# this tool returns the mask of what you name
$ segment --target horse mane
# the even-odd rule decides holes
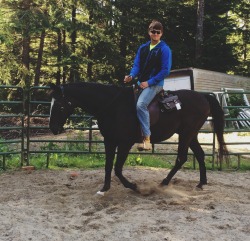
[[[113,98],[111,97],[118,94],[126,98],[132,98],[133,94],[133,87],[131,86],[120,86],[112,84],[107,84],[92,82],[76,82],[74,83],[67,83],[62,85],[62,86],[70,89],[74,88],[79,89],[83,89],[91,91],[95,90],[95,93],[99,92],[99,95],[104,95],[107,97]]]
[[[73,83],[68,83],[61,85],[63,86],[80,88],[82,87],[86,87],[84,88],[89,87],[94,88],[100,90],[98,89],[108,90],[108,89],[112,91],[116,91],[125,87],[122,87],[110,84],[106,84],[93,82],[75,82]]]
[[[63,87],[65,95],[75,98],[82,108],[86,110],[89,113],[97,117],[103,110],[107,111],[107,109],[111,108],[110,113],[115,109],[123,108],[127,109],[134,109],[135,104],[134,100],[133,89],[132,87],[127,87],[108,84],[97,83],[89,82],[78,82],[74,83],[68,83],[61,85]]]

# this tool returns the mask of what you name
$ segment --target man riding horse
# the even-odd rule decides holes
[[[143,136],[143,143],[138,144],[138,150],[152,150],[152,145],[150,141],[150,137],[151,133],[150,128],[150,118],[148,108],[148,106],[157,94],[163,89],[164,79],[167,75],[168,76],[171,68],[172,60],[172,56],[171,51],[169,47],[165,42],[161,40],[163,33],[163,27],[161,23],[157,21],[153,21],[149,26],[148,33],[150,37],[150,41],[140,46],[135,58],[133,67],[129,75],[125,76],[124,81],[125,83],[130,82],[133,78],[138,77],[138,84],[140,89],[141,89],[139,98],[138,99],[136,107],[137,111],[137,116],[139,120]]]
[[[163,28],[160,22],[154,21],[149,25],[149,35],[152,40],[141,46],[138,51],[130,75],[125,76],[124,83],[130,82],[133,78],[138,77],[139,86],[141,89],[141,94],[137,103],[137,110],[135,109],[134,98],[134,92],[132,87],[122,87],[92,83],[82,82],[62,85],[58,86],[51,84],[51,94],[52,98],[49,124],[51,131],[55,134],[60,134],[67,119],[74,111],[78,106],[97,118],[99,129],[104,138],[104,142],[106,158],[105,163],[105,173],[104,184],[98,193],[102,195],[110,189],[111,181],[111,175],[113,167],[116,175],[124,186],[138,192],[138,186],[126,178],[123,174],[123,167],[132,146],[141,140],[141,130],[144,137],[143,143],[139,145],[139,150],[150,150],[152,147],[151,143],[157,143],[165,140],[169,138],[175,133],[179,134],[178,151],[174,167],[162,181],[160,185],[168,185],[172,178],[187,160],[188,151],[189,147],[193,152],[199,164],[200,174],[200,179],[197,187],[202,188],[207,182],[205,161],[205,154],[198,140],[198,134],[200,129],[209,115],[213,118],[213,129],[217,136],[218,144],[218,155],[221,162],[223,157],[228,155],[227,149],[225,144],[223,135],[224,127],[224,112],[216,98],[212,95],[199,93],[191,90],[183,90],[173,91],[173,95],[177,95],[182,105],[181,109],[174,110],[170,112],[162,112],[158,100],[152,101],[158,92],[163,89],[164,78],[169,74],[171,65],[171,51],[167,45],[160,39],[163,33]],[[113,166],[115,157],[117,158]]]

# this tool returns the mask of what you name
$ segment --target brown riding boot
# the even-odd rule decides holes
[[[148,137],[145,137],[143,143],[140,143],[137,147],[137,149],[140,151],[144,151],[142,150],[148,151],[152,150],[152,144],[150,142],[150,136],[146,136]]]

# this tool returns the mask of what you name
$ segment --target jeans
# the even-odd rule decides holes
[[[150,103],[156,95],[156,94],[160,92],[163,88],[162,86],[158,86],[154,85],[146,88],[142,91],[138,99],[136,109],[137,107],[137,116],[140,122],[142,131],[144,137],[149,136],[151,135],[150,126],[150,118],[148,108],[147,108]]]

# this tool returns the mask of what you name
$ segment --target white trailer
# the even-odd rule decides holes
[[[224,88],[243,89],[246,91],[250,91],[250,78],[240,76],[236,75],[231,75],[223,73],[212,71],[194,68],[188,68],[184,69],[172,70],[169,76],[165,79],[164,86],[164,90],[190,89],[198,91],[216,92],[220,92]]]
[[[235,75],[231,75],[223,73],[201,69],[191,68],[186,69],[172,70],[169,76],[165,79],[164,84],[164,90],[169,90],[188,89],[195,90],[201,92],[213,92],[216,96],[220,103],[222,107],[228,107],[228,93],[240,91],[241,92],[250,92],[250,78]],[[249,116],[250,109],[247,108],[242,109],[238,118],[245,118],[248,120],[239,122],[241,126],[249,126],[249,122],[250,114]],[[250,94],[243,94],[244,101],[247,107],[249,104]],[[224,108],[226,117],[229,113],[228,108]]]

